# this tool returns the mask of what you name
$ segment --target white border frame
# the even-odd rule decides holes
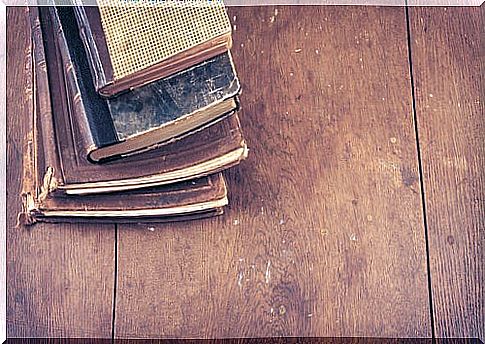
[[[0,216],[0,294],[0,343],[3,343],[6,339],[6,289],[7,285],[6,278],[6,193],[6,162],[7,158],[6,135],[6,4],[0,0],[0,93],[0,178],[3,191],[1,191],[0,200],[1,215]]]
[[[0,287],[0,343],[5,342],[7,337],[6,314],[6,292],[7,286],[6,273],[7,269],[6,256],[6,171],[7,152],[6,139],[6,60],[7,56],[6,37],[6,6],[26,6],[25,0],[0,0],[0,180],[0,185],[4,187],[0,195]],[[406,0],[372,0],[365,2],[357,0],[267,0],[263,1],[253,0],[225,0],[226,6],[284,5],[373,5],[396,6],[403,6]],[[408,0],[408,6],[480,6],[485,0]],[[37,0],[28,0],[27,5],[36,5]],[[95,0],[87,0],[86,5],[90,2],[96,4]],[[141,0],[124,0],[128,2]],[[152,0],[156,2],[162,0]]]
[[[350,5],[373,6],[451,6],[480,6],[485,0],[219,0],[224,2],[225,6],[271,6],[294,5]],[[45,6],[52,5],[52,1],[54,1],[61,6],[70,2],[68,0],[0,0],[0,2],[8,6]],[[159,4],[169,2],[174,0],[120,0],[120,5],[128,5]],[[83,0],[83,3],[88,6],[96,6],[99,4],[103,5],[103,0]],[[196,3],[202,3],[206,0],[190,0]]]

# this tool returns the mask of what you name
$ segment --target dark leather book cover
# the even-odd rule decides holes
[[[22,188],[23,210],[19,217],[20,223],[29,224],[41,221],[59,222],[63,221],[76,222],[92,221],[99,222],[133,222],[168,221],[197,218],[220,214],[223,206],[227,204],[227,192],[224,180],[221,174],[215,174],[204,178],[168,185],[100,195],[74,196],[56,192],[59,185],[63,184],[63,162],[58,153],[57,137],[53,132],[52,118],[49,103],[50,94],[45,76],[46,68],[37,8],[30,8],[33,43],[33,69],[32,82],[35,94],[32,104],[33,111],[25,119],[28,128],[23,147],[23,181]]]
[[[38,78],[43,81],[50,96],[41,99],[46,117],[51,117],[52,128],[50,136],[56,135],[58,150],[63,169],[62,182],[57,185],[56,191],[72,194],[89,194],[134,189],[142,187],[172,183],[204,176],[221,171],[238,163],[247,156],[247,148],[241,130],[237,114],[233,113],[205,129],[169,144],[138,154],[100,164],[93,164],[88,159],[83,148],[85,127],[80,119],[79,111],[84,111],[77,101],[83,97],[67,87],[69,74],[72,66],[63,64],[53,31],[51,26],[43,26],[42,39],[38,42],[47,56],[38,57],[39,63],[45,65],[43,69],[39,69]],[[39,8],[42,14],[48,14],[48,8]]]
[[[81,96],[78,100],[84,108],[85,118],[80,119],[89,131],[85,140],[87,145],[86,149],[91,160],[100,161],[137,152],[158,144],[166,143],[211,124],[218,118],[236,109],[237,104],[233,98],[238,94],[240,87],[229,52],[219,55],[169,77],[124,93],[107,101],[98,96],[92,86],[92,80],[88,65],[88,59],[84,50],[74,16],[74,10],[70,6],[50,10],[50,23],[44,19],[44,26],[52,25],[57,35],[57,40],[64,64],[74,66],[68,70],[70,87],[78,90]]]
[[[113,0],[100,7],[90,7],[78,6],[75,10],[80,32],[89,60],[89,65],[94,77],[94,85],[101,95],[109,97],[174,74],[229,50],[232,44],[231,33],[231,25],[222,1],[206,2],[208,1],[193,2],[167,1],[158,3],[154,6],[122,6],[117,0]],[[74,3],[81,4],[81,0]]]

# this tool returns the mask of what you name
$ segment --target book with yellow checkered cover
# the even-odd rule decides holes
[[[222,1],[206,0],[192,0],[186,1],[166,0],[148,3],[139,1],[130,3],[125,0],[98,0],[99,7],[76,7],[76,17],[88,56],[97,91],[104,96],[109,97],[168,76],[229,50],[232,44],[231,35],[231,25]]]

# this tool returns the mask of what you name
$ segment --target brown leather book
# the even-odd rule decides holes
[[[212,57],[228,51],[232,45],[231,34],[231,25],[222,1],[164,1],[151,5],[129,6],[118,0],[102,0],[99,7],[76,7],[76,16],[80,25],[80,32],[89,55],[90,65],[98,92],[105,96],[112,96],[128,89],[138,87],[188,68]]]
[[[43,130],[47,132],[46,137],[58,137],[57,142],[51,142],[48,146],[56,146],[62,165],[62,176],[57,183],[57,191],[72,195],[79,195],[130,190],[145,187],[169,184],[213,174],[236,164],[246,157],[247,149],[241,130],[237,114],[233,113],[208,128],[171,143],[149,151],[100,164],[95,164],[89,161],[83,148],[84,127],[78,120],[76,112],[83,110],[73,105],[78,94],[70,94],[66,86],[65,66],[62,64],[57,47],[53,42],[53,36],[41,31],[39,25],[33,26],[36,64],[39,66],[37,88],[39,92],[50,93],[50,97],[46,96],[40,98],[42,112],[38,115],[43,117]],[[38,8],[31,8],[32,17],[37,17]]]
[[[200,131],[221,119],[225,115],[236,110],[238,106],[236,98],[241,89],[229,51],[167,77],[153,82],[141,87],[127,91],[111,99],[103,99],[94,88],[87,55],[81,38],[72,6],[57,8],[41,9],[41,22],[44,31],[53,31],[63,64],[67,67],[65,72],[67,84],[74,94],[80,94],[73,101],[73,105],[81,110],[76,115],[83,126],[84,147],[89,158],[95,162],[99,162],[136,153],[180,139],[196,131]]]
[[[23,210],[19,217],[20,223],[31,224],[38,221],[57,222],[65,221],[74,222],[94,221],[99,222],[139,222],[184,220],[221,214],[223,206],[227,204],[227,192],[224,180],[220,173],[194,180],[163,186],[145,188],[136,190],[98,195],[70,195],[59,191],[59,187],[65,184],[64,179],[65,166],[57,148],[60,138],[55,135],[49,100],[52,94],[46,86],[46,68],[41,42],[37,10],[31,8],[33,35],[33,68],[32,83],[35,96],[32,100],[33,111],[25,119],[27,126],[27,132],[24,143],[22,197]]]

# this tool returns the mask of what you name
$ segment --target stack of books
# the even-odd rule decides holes
[[[125,6],[115,3],[97,7],[31,7],[33,86],[35,90],[34,110],[27,120],[29,128],[25,143],[22,197],[23,209],[18,219],[25,224],[66,221],[125,222],[166,221],[204,217],[221,214],[228,202],[226,185],[221,171],[237,164],[246,157],[248,152],[237,115],[240,86],[231,56],[231,24],[221,1],[166,1],[158,5]]]

